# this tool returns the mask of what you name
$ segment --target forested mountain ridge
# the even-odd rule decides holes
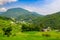
[[[13,9],[8,9],[6,12],[1,14],[1,16],[11,17],[16,18],[20,16],[24,16],[33,15],[37,16],[35,15],[40,16],[39,14],[35,12],[31,12],[22,8],[11,8]]]
[[[42,15],[41,15],[35,12],[31,12],[22,8],[11,8],[13,9],[9,9],[4,13],[0,14],[0,16],[4,16],[10,18],[14,18],[19,21],[23,21],[30,22],[38,22],[36,21],[39,16],[40,18],[44,16]]]
[[[50,15],[46,15],[42,20],[41,22],[43,26],[44,24],[44,27],[51,27],[53,29],[60,29],[60,12],[56,12],[56,13]]]

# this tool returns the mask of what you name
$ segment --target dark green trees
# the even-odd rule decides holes
[[[6,34],[8,38],[11,34],[12,28],[13,27],[9,27],[5,28],[2,29],[5,36]]]

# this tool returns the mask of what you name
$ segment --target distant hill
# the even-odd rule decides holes
[[[55,29],[59,29],[60,31],[60,12],[56,12],[56,13],[49,15],[45,16],[42,20],[41,23],[43,26],[44,27],[50,27]]]
[[[38,18],[36,17],[40,17],[43,16],[35,12],[31,12],[22,8],[11,8],[13,9],[8,9],[7,12],[6,12],[2,14],[0,14],[0,16],[3,16],[11,18],[12,16],[12,18],[16,18],[16,20],[27,20],[25,21],[30,20],[32,20]]]
[[[11,8],[13,9],[8,9],[7,12],[3,13],[5,14],[0,14],[3,16],[16,18],[21,15],[23,16],[24,15],[35,15],[35,14],[39,15],[36,13],[32,14],[34,13],[30,12],[29,11],[22,8]]]
[[[21,8],[11,8],[13,9],[8,9],[7,12],[3,13],[5,14],[0,14],[3,16],[16,18],[21,15],[26,14],[31,12],[28,12],[28,11]]]
[[[5,12],[0,12],[0,14],[1,14]]]

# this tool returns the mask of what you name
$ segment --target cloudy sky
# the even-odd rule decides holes
[[[19,8],[17,7],[23,8],[30,11],[34,11],[40,14],[46,15],[54,13],[60,11],[60,0],[0,0],[0,12],[4,12],[11,8]]]

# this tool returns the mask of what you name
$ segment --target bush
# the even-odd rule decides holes
[[[48,34],[41,34],[43,35],[41,36],[50,37],[50,35]]]
[[[4,33],[5,36],[6,34],[8,38],[11,34],[12,28],[13,27],[6,27],[8,28],[4,28],[2,29]]]

